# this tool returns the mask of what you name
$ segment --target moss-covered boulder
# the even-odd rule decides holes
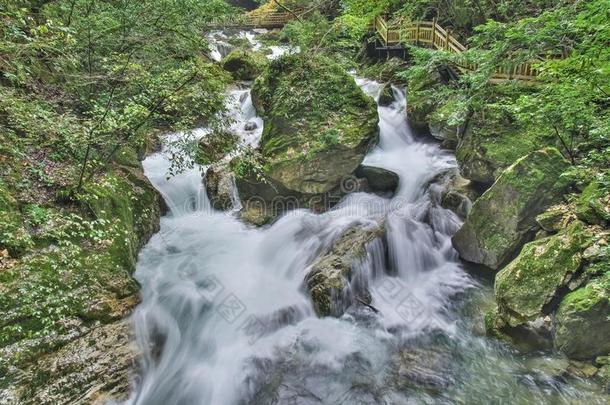
[[[241,49],[237,49],[228,54],[223,60],[222,63],[223,68],[230,73],[235,80],[242,80],[247,81],[254,80],[257,76],[261,74],[264,69],[267,62],[266,58],[262,55],[249,51]]]
[[[378,104],[382,106],[390,106],[395,100],[394,91],[391,84],[389,83],[385,83],[381,88],[378,100]]]
[[[252,91],[253,100],[258,111],[265,119],[265,127],[262,137],[260,149],[264,164],[264,173],[271,180],[296,193],[311,195],[325,193],[340,186],[341,180],[352,174],[362,161],[368,150],[376,143],[378,136],[378,115],[374,100],[363,93],[354,80],[341,66],[324,57],[304,57],[300,55],[289,55],[272,62],[266,73],[257,79]]]
[[[610,271],[603,276],[592,280],[584,287],[569,294],[562,300],[555,316],[555,323],[554,336],[556,348],[573,358],[580,359],[589,359],[610,353]]]
[[[498,307],[498,313],[507,323],[512,328],[520,326],[549,314],[550,310],[548,307],[562,289],[567,288],[569,283],[576,277],[583,264],[582,252],[591,242],[592,235],[581,222],[575,222],[562,232],[556,235],[531,242],[525,245],[519,256],[497,274],[495,280],[495,295]]]
[[[555,140],[544,134],[529,131],[516,125],[506,114],[490,108],[477,112],[469,119],[456,147],[456,156],[463,176],[473,181],[488,185],[493,183],[501,173],[503,169],[511,165],[518,159],[546,145],[554,145]]]
[[[597,180],[590,183],[583,191],[576,203],[576,213],[579,219],[591,224],[606,225],[610,224],[610,186],[605,185],[601,180]],[[610,181],[610,175],[606,175],[608,181]]]
[[[426,73],[410,80],[408,84],[407,99],[407,115],[409,125],[416,134],[426,135],[430,132],[429,124],[431,120],[430,116],[433,114],[438,107],[434,95],[437,88],[444,83],[443,77],[436,71],[432,73]]]
[[[351,291],[350,282],[352,278],[352,270],[354,266],[366,258],[368,244],[377,239],[382,237],[384,233],[383,227],[353,227],[344,232],[325,255],[320,258],[312,267],[305,279],[305,284],[310,296],[315,310],[318,316],[341,316],[352,303],[370,303],[370,295],[368,291]]]
[[[198,148],[195,159],[197,163],[204,165],[209,165],[219,161],[236,148],[240,138],[235,134],[229,131],[223,130],[218,131],[214,131],[202,137],[198,143]]]
[[[498,269],[512,259],[526,242],[531,239],[537,227],[535,217],[561,199],[569,184],[561,175],[570,165],[555,148],[546,148],[529,154],[518,160],[503,172],[495,183],[474,203],[465,223],[453,238],[453,244],[464,260],[484,265],[494,269]]]
[[[213,208],[217,210],[224,211],[234,208],[234,186],[235,182],[234,177],[227,164],[222,162],[220,162],[209,167],[204,177],[204,181],[208,197]]]

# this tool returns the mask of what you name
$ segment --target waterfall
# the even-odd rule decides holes
[[[136,276],[142,287],[142,302],[132,317],[142,359],[132,394],[125,404],[138,405],[259,404],[450,403],[452,398],[471,398],[474,403],[484,403],[491,386],[500,395],[520,401],[544,401],[550,388],[556,400],[574,394],[566,389],[525,386],[514,380],[523,364],[504,349],[473,332],[473,326],[463,321],[461,301],[476,304],[481,286],[463,270],[449,240],[462,222],[456,215],[440,206],[434,184],[439,175],[456,170],[455,157],[435,144],[417,140],[407,126],[404,90],[394,87],[395,103],[386,107],[379,106],[380,143],[366,156],[365,164],[394,171],[400,178],[399,188],[392,199],[365,193],[348,194],[334,209],[320,215],[303,209],[289,212],[267,228],[252,228],[240,222],[232,212],[217,212],[210,207],[201,178],[202,166],[170,178],[165,177],[170,164],[167,149],[145,159],[145,173],[167,201],[170,212],[161,220],[161,229],[139,255]],[[385,240],[375,239],[366,246],[366,256],[354,264],[352,280],[347,289],[333,299],[346,310],[340,318],[318,318],[303,287],[304,278],[314,262],[332,246],[333,242],[354,225],[375,226],[385,222]],[[234,120],[230,128],[239,135],[243,144],[257,146],[264,123],[256,115],[248,90],[234,90],[229,94],[227,107]],[[358,84],[372,97],[377,97],[380,85],[357,77]],[[354,303],[354,297],[369,293],[370,306]],[[255,131],[245,131],[244,124],[253,121],[259,126]]]

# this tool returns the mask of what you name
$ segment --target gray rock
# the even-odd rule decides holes
[[[214,209],[222,211],[225,211],[233,208],[233,199],[234,177],[227,164],[220,162],[209,167],[204,177],[205,187],[211,204]]]
[[[503,172],[494,184],[474,203],[465,223],[452,239],[454,246],[464,260],[484,265],[496,270],[515,257],[523,245],[531,239],[538,227],[535,218],[550,206],[558,202],[567,190],[570,183],[560,176],[570,166],[556,148],[547,148],[529,154],[518,160]]]
[[[383,236],[385,230],[382,226],[371,228],[364,228],[357,226],[347,230],[332,246],[329,251],[315,263],[305,278],[305,283],[318,316],[341,316],[350,305],[355,302],[370,304],[370,296],[367,291],[356,292],[357,298],[350,289],[350,284],[353,266],[366,257],[366,248],[369,243]]]
[[[366,179],[371,190],[383,192],[395,192],[399,184],[399,176],[395,173],[389,170],[377,167],[360,165],[355,173],[357,177]]]

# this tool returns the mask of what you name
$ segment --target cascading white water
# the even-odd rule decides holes
[[[522,395],[509,382],[518,363],[481,337],[473,336],[469,327],[461,327],[456,298],[478,284],[462,270],[449,238],[461,223],[456,215],[442,208],[429,191],[430,184],[439,174],[456,169],[454,157],[434,144],[423,143],[413,138],[406,123],[404,91],[395,88],[396,103],[388,107],[380,107],[380,144],[366,157],[366,164],[392,170],[400,176],[400,186],[392,199],[365,193],[350,194],[328,213],[317,214],[304,210],[291,211],[268,228],[256,229],[242,224],[232,214],[214,211],[207,200],[199,166],[169,180],[166,176],[170,163],[163,151],[144,161],[145,173],[167,201],[170,211],[162,220],[160,229],[140,255],[136,275],[142,287],[142,302],[133,317],[137,339],[143,353],[139,379],[127,404],[137,405],[260,404],[417,403],[434,401],[428,391],[402,387],[398,354],[424,340],[423,346],[454,360],[466,345],[473,355],[448,372],[444,362],[437,376],[433,369],[406,375],[423,386],[444,389],[445,401],[454,396],[465,398],[479,393],[468,381],[455,382],[473,371],[483,376],[486,367],[502,359],[505,365],[498,373],[515,396]],[[374,226],[382,222],[386,225],[387,255],[380,239],[369,244],[367,258],[355,264],[351,289],[367,289],[372,294],[371,308],[354,303],[341,318],[317,318],[302,283],[312,263],[346,230],[355,225]],[[235,119],[232,128],[246,144],[257,145],[263,123],[254,112],[248,90],[233,90],[228,106]],[[360,86],[373,97],[379,93],[379,84],[358,78]],[[243,130],[244,124],[254,120],[259,127],[254,131]],[[523,398],[544,399],[543,393]],[[483,378],[475,383],[485,386]]]

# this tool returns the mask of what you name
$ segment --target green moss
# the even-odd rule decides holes
[[[239,141],[239,137],[233,133],[228,131],[215,131],[203,137],[199,141],[197,153],[195,159],[197,163],[204,165],[209,165],[217,162],[231,152],[235,150]]]
[[[542,316],[549,311],[547,307],[561,287],[565,286],[581,268],[582,262],[582,253],[592,240],[592,235],[581,222],[575,222],[564,231],[556,235],[526,244],[517,258],[497,274],[495,281],[495,293],[499,308],[500,314],[513,327],[525,322],[530,321]]]
[[[555,148],[547,148],[529,154],[518,160],[503,172],[494,184],[474,203],[465,223],[454,238],[454,244],[464,259],[497,269],[510,260],[522,245],[529,240],[537,226],[535,218],[549,206],[559,201],[569,185],[560,174],[570,166]]]
[[[563,351],[571,357],[579,359],[591,359],[597,356],[607,354],[610,350],[610,271],[603,276],[593,279],[585,286],[565,296],[560,305],[555,317],[555,344],[559,350]]]
[[[323,57],[305,58],[298,56],[286,56],[271,63],[269,71],[255,82],[253,91],[257,109],[267,118],[262,143],[263,156],[281,159],[291,146],[313,144],[317,140],[324,139],[329,130],[333,130],[338,143],[350,146],[356,146],[363,141],[363,137],[375,132],[378,120],[374,100],[363,93],[352,78],[337,64]],[[299,149],[291,153],[307,155],[307,150]]]
[[[239,49],[234,51],[233,51],[223,59],[222,64],[223,68],[230,73],[235,80],[253,80],[262,73],[267,63],[267,59],[262,55],[252,52]]]
[[[33,241],[22,219],[22,215],[19,211],[17,202],[12,196],[2,182],[0,182],[0,251],[7,249],[10,255],[16,257],[21,255],[34,245]]]
[[[321,194],[337,187],[343,177],[352,173],[361,162],[366,152],[378,138],[378,117],[375,102],[361,90],[354,80],[342,67],[325,57],[319,56],[306,58],[301,55],[289,55],[272,62],[267,72],[256,80],[252,92],[253,101],[258,111],[266,120],[260,147],[265,176],[292,192],[299,194]]]
[[[528,131],[515,125],[502,113],[492,110],[477,113],[472,117],[461,141],[456,150],[456,157],[466,178],[483,183],[491,183],[497,178],[503,169],[511,165],[518,159],[542,147],[554,145],[554,139],[540,132]]]
[[[10,268],[3,271],[1,279],[0,310],[5,315],[0,324],[0,347],[15,344],[26,349],[14,351],[14,357],[4,359],[4,363],[14,364],[31,360],[40,353],[56,348],[64,342],[64,335],[81,322],[101,321],[106,322],[124,317],[136,301],[138,288],[130,274],[135,268],[135,258],[139,249],[158,227],[159,197],[138,168],[125,167],[93,184],[88,184],[79,199],[81,209],[72,212],[29,205],[24,210],[29,222],[40,227],[38,238],[46,241],[45,247],[30,252]]]
[[[551,233],[557,232],[566,227],[567,225],[574,217],[571,212],[570,207],[564,204],[559,204],[551,207],[541,214],[536,217],[536,221],[544,231]]]
[[[596,180],[590,183],[583,191],[581,195],[576,202],[576,213],[579,218],[587,223],[603,225],[610,222],[610,187],[606,187],[604,182]]]

